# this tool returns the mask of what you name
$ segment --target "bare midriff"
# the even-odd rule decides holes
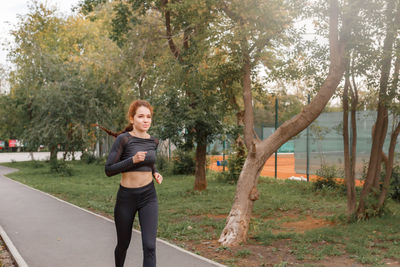
[[[130,188],[136,188],[144,186],[150,184],[153,178],[152,173],[153,172],[146,172],[135,171],[131,172],[123,172],[120,184],[125,187]]]

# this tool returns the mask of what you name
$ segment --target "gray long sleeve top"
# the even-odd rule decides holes
[[[109,154],[105,167],[105,172],[107,176],[112,176],[120,173],[134,171],[142,171],[144,172],[151,171],[153,175],[158,171],[155,165],[156,157],[156,151],[158,146],[159,140],[152,136],[149,138],[143,138],[132,136],[128,131],[117,136]],[[139,151],[147,151],[147,153],[144,161],[136,163],[133,163],[132,157]]]

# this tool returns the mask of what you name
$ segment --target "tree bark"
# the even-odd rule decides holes
[[[399,26],[400,18],[400,5],[397,5],[397,9],[395,13],[395,1],[388,1],[386,12],[387,21],[386,26],[386,35],[383,48],[383,56],[381,64],[381,71],[379,95],[378,112],[374,130],[371,151],[366,180],[364,184],[357,210],[357,216],[360,218],[364,218],[369,215],[365,213],[366,209],[366,197],[370,194],[371,188],[377,188],[379,185],[380,173],[380,169],[382,158],[382,150],[384,141],[386,136],[387,126],[387,114],[388,98],[387,93],[388,83],[391,67],[393,44],[395,39],[395,35]]]
[[[50,161],[57,160],[57,146],[51,146],[50,149]]]
[[[396,143],[397,143],[397,138],[400,132],[400,124],[399,122],[396,128],[391,135],[391,142],[390,140],[388,159],[385,165],[386,169],[385,177],[383,183],[382,190],[379,197],[378,202],[377,210],[378,208],[378,210],[382,208],[390,185],[390,181],[392,174],[394,159]]]
[[[390,180],[392,175],[394,159],[396,145],[398,136],[400,132],[400,121],[392,133],[389,147],[388,158],[383,155],[385,159],[385,167],[386,171],[381,193],[378,200],[378,204],[377,208],[380,209],[383,207],[386,197],[390,184]],[[392,97],[394,97],[396,93],[396,89],[398,85],[400,68],[400,46],[398,46],[397,51],[397,55],[394,68],[393,79],[390,95]]]
[[[172,38],[172,33],[170,17],[170,12],[167,7],[168,1],[169,0],[162,0],[161,4],[164,9],[166,31],[168,42],[169,47],[173,55],[176,59],[179,59],[180,53],[179,49],[176,46]]]
[[[351,118],[352,134],[353,132],[352,139],[352,145],[351,162],[352,172],[351,174],[353,178],[354,176],[354,184],[355,182],[355,171],[356,167],[357,147],[357,127],[356,114],[358,103],[358,91],[356,83],[355,82],[354,73],[353,71],[352,76],[353,86],[351,91],[352,93],[352,99],[351,114]],[[355,186],[354,185],[354,190],[353,195],[354,193],[354,198],[356,198]]]
[[[348,93],[350,86],[349,69],[347,69],[345,77],[345,81],[343,97],[343,131],[344,153],[345,179],[346,183],[347,193],[347,217],[350,221],[355,212],[356,208],[355,182],[355,177],[353,171],[353,161],[352,157],[354,154],[352,152],[350,156],[349,139],[349,125],[348,118],[349,118],[348,114],[349,108]],[[352,119],[351,122],[354,131],[354,125],[356,121]],[[354,101],[352,101],[352,112],[354,107]],[[352,150],[354,147],[352,144]]]
[[[244,121],[245,125],[244,130],[244,141],[248,151],[251,153],[251,148],[254,135],[253,136],[254,124],[254,119],[252,102],[251,81],[251,64],[249,56],[247,49],[247,40],[243,41],[244,51],[243,78],[242,78],[244,109]]]
[[[203,141],[204,142],[198,143],[197,142],[196,151],[195,177],[194,190],[197,191],[202,191],[206,189],[207,188],[206,171],[206,153],[207,143]]]
[[[385,108],[383,118],[383,128],[379,130],[381,133],[379,142],[380,154],[377,158],[376,169],[375,174],[373,177],[373,185],[372,187],[375,195],[377,195],[380,190],[381,182],[381,176],[382,162],[384,162],[383,153],[384,155],[383,149],[384,143],[386,138],[388,126],[388,112],[387,108]]]
[[[349,32],[347,29],[343,35],[343,39],[339,40],[338,27],[338,17],[339,13],[337,0],[331,0],[330,17],[330,30],[329,34],[330,46],[330,58],[331,62],[328,76],[321,87],[320,90],[311,103],[304,108],[301,113],[283,124],[267,139],[260,142],[253,138],[253,128],[252,113],[251,96],[251,88],[247,84],[247,68],[245,59],[243,71],[244,75],[243,80],[243,95],[245,103],[245,142],[249,152],[239,178],[233,205],[227,219],[227,223],[221,234],[219,241],[222,245],[227,246],[237,245],[246,240],[254,201],[258,199],[257,185],[259,175],[267,159],[282,145],[292,137],[299,133],[303,130],[317,118],[335,91],[343,76],[345,69],[345,45]]]

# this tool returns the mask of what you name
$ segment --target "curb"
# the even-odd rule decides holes
[[[29,186],[18,181],[12,179],[4,175],[2,176],[14,182],[22,185],[28,188],[39,192],[61,202],[72,206],[88,213],[106,220],[110,222],[115,223],[114,220],[112,220],[106,217],[85,209],[74,204],[68,202],[64,200],[58,198],[50,194]],[[158,241],[165,244],[170,246],[178,250],[186,253],[196,258],[197,258],[214,265],[217,267],[226,267],[226,265],[223,265],[217,262],[213,261],[209,259],[191,252],[179,247],[179,246],[172,244],[160,238],[157,238],[157,242]],[[19,265],[19,262],[18,265],[20,267],[28,267],[24,261],[24,265]],[[140,233],[140,231],[133,229],[134,232]],[[2,235],[1,231],[2,229],[0,225],[0,232]],[[17,250],[18,256],[19,254]],[[23,261],[22,257],[21,258]]]
[[[28,265],[18,251],[7,234],[4,230],[0,224],[0,235],[9,251],[12,257],[16,263],[18,267],[28,267]]]

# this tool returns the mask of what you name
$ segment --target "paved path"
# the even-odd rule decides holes
[[[14,170],[0,165],[0,224],[26,262],[31,267],[110,267],[114,266],[113,252],[116,241],[115,225],[113,221],[85,210],[3,176]],[[157,267],[208,267],[223,266],[170,244],[157,238]],[[134,230],[130,247],[127,256],[125,267],[142,267],[142,253],[140,233]]]

